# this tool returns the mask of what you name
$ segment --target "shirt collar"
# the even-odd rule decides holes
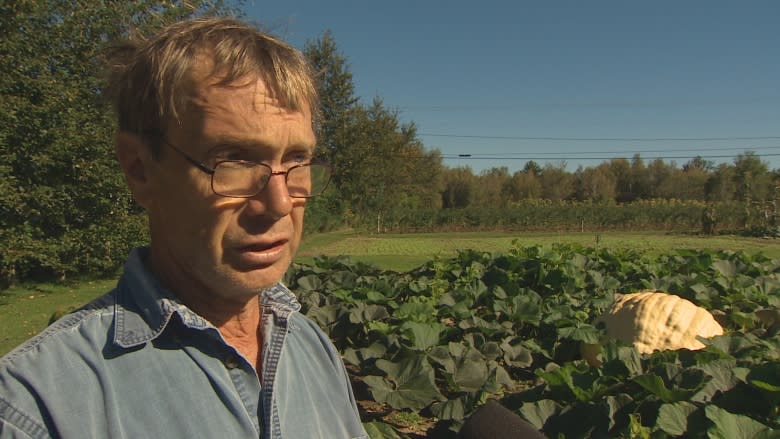
[[[147,268],[145,263],[150,249],[145,247],[133,249],[125,265],[123,274],[119,282],[114,313],[115,323],[114,328],[114,343],[124,348],[130,348],[151,341],[160,335],[170,322],[173,314],[177,314],[184,325],[190,328],[204,330],[217,330],[212,324],[191,310],[177,299],[174,294],[162,286],[156,278]],[[300,310],[301,306],[294,294],[280,282],[271,287],[260,291],[261,303],[276,314],[281,313],[287,314]]]

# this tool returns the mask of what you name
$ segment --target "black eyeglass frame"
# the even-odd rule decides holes
[[[204,163],[198,161],[162,137],[161,142],[178,153],[191,164],[211,177],[211,187],[213,192],[217,195],[229,198],[251,198],[263,191],[272,177],[276,175],[285,175],[285,185],[288,184],[288,176],[291,171],[298,168],[317,166],[327,169],[328,179],[322,188],[318,193],[304,196],[290,194],[291,198],[307,199],[315,197],[322,194],[327,188],[330,182],[332,174],[332,168],[327,163],[321,162],[312,162],[295,165],[284,171],[275,171],[268,165],[264,163],[245,160],[221,160],[215,163],[213,169]],[[219,192],[214,188],[214,176],[217,170],[216,168],[223,163],[232,163],[259,166],[263,166],[270,171],[266,180],[261,187],[257,188],[256,192],[250,195],[226,195]]]

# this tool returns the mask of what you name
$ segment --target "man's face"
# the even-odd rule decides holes
[[[188,162],[179,154],[162,144],[162,154],[152,173],[153,194],[145,205],[149,213],[152,236],[152,269],[178,294],[206,294],[216,297],[240,299],[255,296],[260,288],[271,286],[280,280],[289,266],[301,240],[305,200],[292,198],[288,195],[284,175],[274,175],[260,194],[248,199],[228,198],[214,194],[210,185],[211,177]],[[311,159],[315,142],[310,111],[290,112],[279,107],[278,102],[269,96],[262,80],[252,80],[249,84],[229,87],[213,86],[213,81],[203,81],[196,87],[180,126],[170,126],[165,140],[185,153],[210,167],[220,160],[232,159],[247,160],[268,164],[275,171],[281,171]],[[198,293],[187,291],[181,289],[197,289]]]

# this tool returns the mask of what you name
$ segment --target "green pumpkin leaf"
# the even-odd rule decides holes
[[[697,367],[711,378],[699,392],[691,398],[691,401],[698,402],[703,402],[710,401],[713,397],[719,393],[724,393],[732,389],[739,383],[739,379],[735,376],[734,371],[736,367],[736,361],[729,359],[719,359]]]
[[[599,343],[600,333],[595,327],[589,324],[580,323],[574,326],[560,328],[558,330],[560,337],[567,338],[577,341],[580,341],[586,343],[595,344]]]
[[[368,322],[380,321],[389,318],[389,315],[385,307],[380,305],[358,303],[350,312],[349,319],[351,323],[360,323],[362,324]]]
[[[476,348],[468,347],[462,356],[455,359],[455,370],[453,374],[453,381],[458,387],[458,391],[464,391],[471,392],[480,390],[487,380],[489,372],[485,358]]]
[[[705,409],[706,417],[715,424],[708,429],[708,436],[713,439],[754,439],[775,438],[780,437],[780,434],[776,431],[771,431],[769,427],[756,421],[749,417],[742,415],[733,414],[714,405],[708,405]]]
[[[734,277],[738,272],[737,266],[733,261],[727,260],[720,260],[712,263],[712,268],[721,275],[725,277]]]
[[[618,413],[626,407],[634,402],[633,398],[626,394],[622,393],[615,396],[606,396],[605,401],[608,407],[609,417],[609,428],[614,427],[618,420]]]
[[[766,391],[773,392],[780,392],[780,363],[773,362],[759,365],[751,369],[747,377],[748,382],[753,386]]]
[[[455,367],[455,362],[448,346],[443,346],[439,345],[441,346],[436,346],[428,352],[428,358],[443,367],[446,372],[450,374],[454,373]]]
[[[436,417],[443,420],[462,420],[465,416],[465,404],[462,397],[432,404],[431,409],[431,413]]]
[[[500,347],[503,351],[503,358],[507,365],[514,367],[529,367],[533,362],[532,352],[524,345],[520,339],[516,338],[507,338],[501,343]]]
[[[301,277],[297,280],[298,290],[302,292],[316,291],[321,289],[323,284],[319,277],[314,274]]]
[[[663,379],[656,375],[650,374],[636,377],[632,380],[656,396],[663,401],[669,403],[687,400],[697,391],[685,389],[681,390],[672,389],[668,389],[664,383]]]
[[[681,402],[664,404],[660,407],[658,417],[656,423],[656,427],[673,436],[680,436],[684,434],[688,431],[688,417],[698,409],[694,404],[683,401]]]
[[[401,324],[401,331],[412,343],[410,347],[416,350],[427,350],[439,344],[440,340],[440,334],[444,329],[444,325],[437,323],[420,323],[411,321],[407,321]]]
[[[443,398],[435,384],[434,371],[424,355],[413,355],[396,362],[392,362],[385,360],[377,360],[376,366],[387,374],[387,377],[367,376],[363,378],[376,402],[385,403],[396,409],[405,409],[420,410],[435,401]]]
[[[364,423],[363,425],[368,435],[371,439],[403,439],[407,436],[403,436],[396,430],[390,425],[383,422],[377,421],[371,421],[373,422]]]
[[[517,412],[527,421],[533,425],[538,429],[541,430],[549,419],[561,412],[562,408],[556,401],[548,399],[539,400],[539,401],[524,403]]]

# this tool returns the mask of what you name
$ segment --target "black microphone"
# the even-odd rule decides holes
[[[460,439],[547,439],[544,435],[537,430],[534,426],[524,420],[518,415],[494,401],[492,399],[476,410],[467,420],[459,432],[457,438]]]

